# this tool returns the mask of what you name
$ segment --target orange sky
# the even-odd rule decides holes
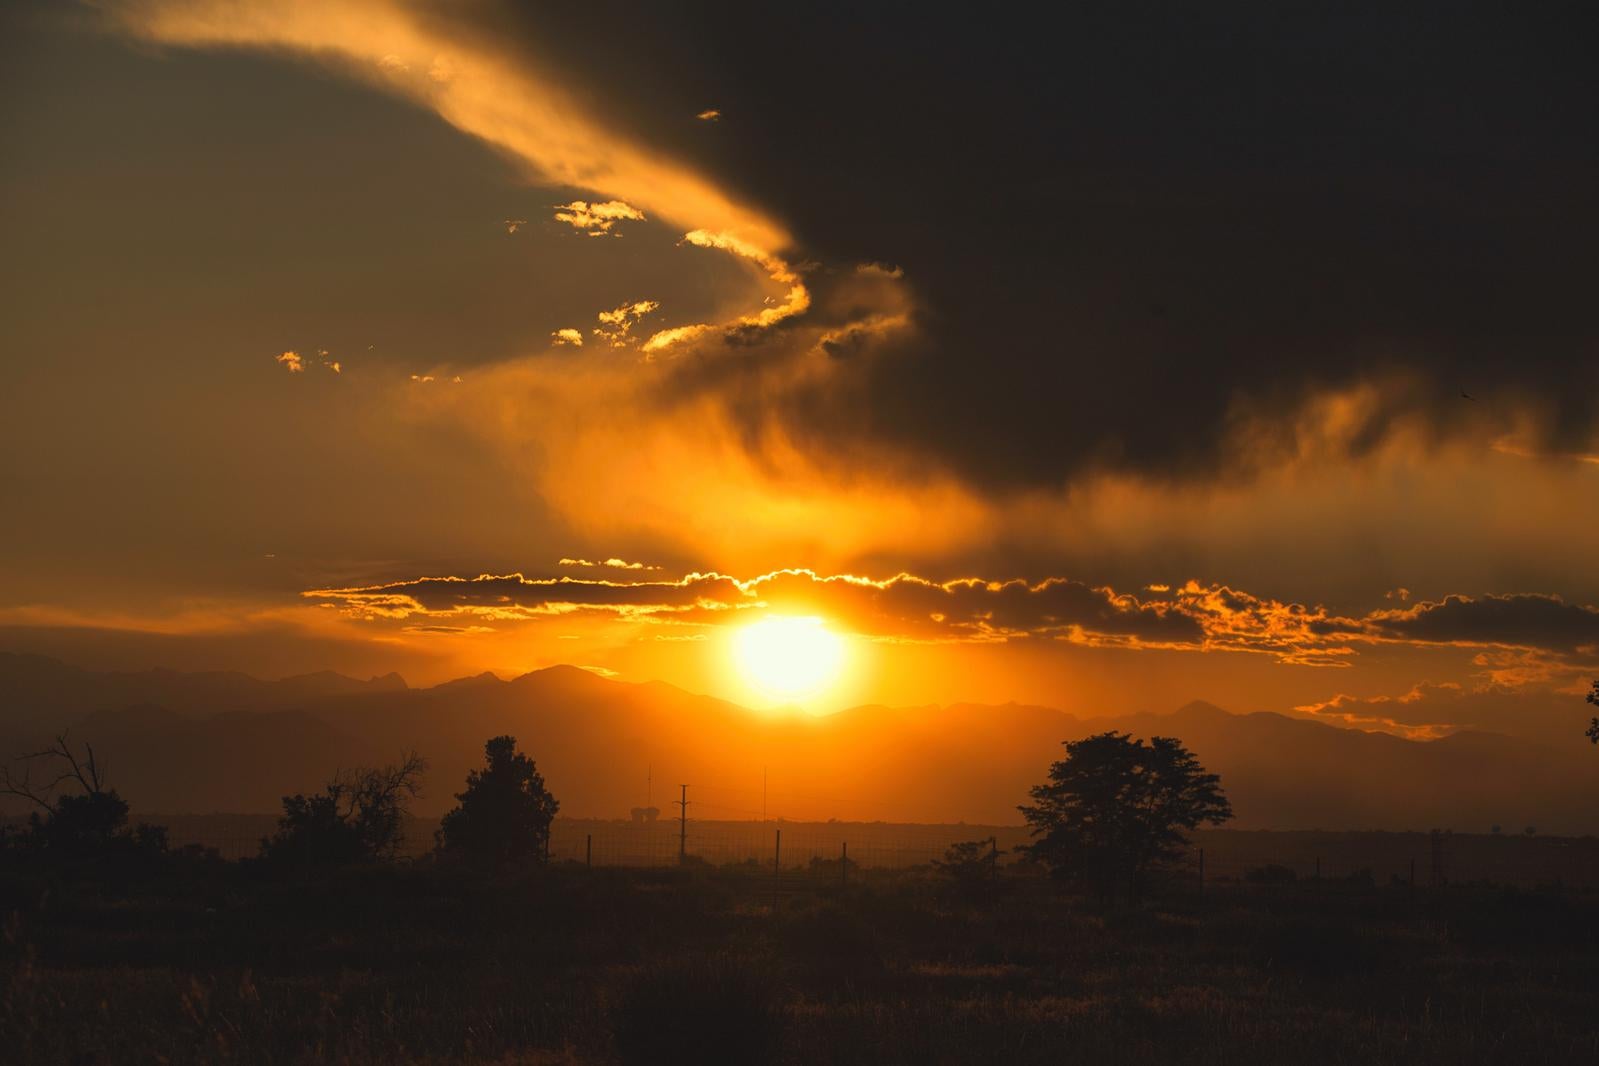
[[[1193,383],[1151,402],[1140,385],[1101,385],[1124,341],[1080,312],[1117,284],[1112,264],[1067,269],[1064,240],[1011,263],[963,253],[967,295],[1008,288],[993,308],[952,306],[944,264],[875,221],[933,177],[857,167],[873,197],[795,208],[804,195],[741,158],[800,119],[761,96],[686,102],[710,73],[649,89],[644,65],[611,83],[493,4],[454,14],[394,0],[240,6],[212,0],[112,0],[66,15],[42,5],[18,10],[5,116],[6,350],[12,385],[0,399],[9,516],[0,540],[0,646],[47,651],[90,665],[403,673],[415,683],[568,662],[632,680],[658,678],[759,706],[783,700],[735,665],[734,631],[768,615],[815,617],[842,640],[842,667],[798,701],[819,713],[863,702],[1034,701],[1085,714],[1168,708],[1192,698],[1422,736],[1466,726],[1562,737],[1599,662],[1599,582],[1590,532],[1599,526],[1599,463],[1553,390],[1532,372],[1465,396],[1489,370],[1475,353],[1437,374],[1445,343],[1343,304],[1299,316],[1341,315],[1335,372],[1270,378],[1248,359],[1193,370],[1202,332],[1180,336],[1166,374]],[[1056,213],[1015,159],[968,151],[993,187],[972,192],[1019,232]],[[1010,383],[992,397],[940,380],[950,359]],[[1144,460],[1183,418],[1203,419],[1203,440]],[[1058,363],[1081,363],[1055,408],[1033,409]],[[1284,345],[1267,364],[1293,368],[1303,349]],[[955,317],[971,351],[948,355]]]

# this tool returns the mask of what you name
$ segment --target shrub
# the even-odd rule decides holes
[[[402,828],[409,800],[420,794],[420,780],[428,764],[414,753],[405,756],[400,763],[376,769],[359,769],[338,773],[321,792],[308,796],[301,794],[282,797],[283,814],[273,835],[261,840],[261,858],[270,864],[295,867],[336,866],[394,858],[403,839]]]

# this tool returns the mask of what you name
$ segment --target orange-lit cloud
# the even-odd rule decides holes
[[[661,570],[659,566],[624,560],[616,557],[612,557],[596,561],[579,558],[564,557],[559,560],[559,565],[584,568],[607,568],[623,570],[645,571]]]
[[[1138,596],[1057,576],[1035,582],[965,578],[940,582],[902,572],[884,580],[790,568],[743,580],[717,573],[691,574],[679,580],[622,581],[563,577],[530,579],[519,574],[429,578],[372,586],[309,590],[306,598],[332,603],[355,615],[382,618],[486,618],[512,621],[589,611],[689,625],[728,625],[750,610],[820,615],[853,632],[886,640],[980,642],[1045,638],[1097,646],[1256,653],[1301,666],[1347,666],[1363,644],[1519,649],[1545,656],[1593,652],[1599,610],[1567,604],[1547,595],[1451,597],[1404,612],[1375,611],[1360,617],[1339,617],[1321,607],[1277,601],[1224,586],[1189,582],[1171,592]],[[1541,627],[1516,623],[1521,612],[1549,613]],[[619,559],[604,564],[633,568]]]
[[[274,357],[274,361],[283,366],[289,373],[304,373],[308,365],[306,357],[293,350],[287,350]],[[330,372],[336,374],[342,373],[343,366],[341,362],[332,358],[327,349],[318,349],[315,357],[318,365]]]
[[[612,201],[591,203],[583,200],[575,200],[567,204],[557,205],[554,218],[589,236],[620,235],[620,231],[615,229],[616,224],[621,221],[646,219],[644,213],[622,201]]]
[[[722,249],[763,264],[768,275],[789,287],[780,304],[739,318],[763,325],[805,309],[806,293],[778,256],[791,241],[785,229],[754,207],[740,202],[707,178],[618,132],[526,57],[500,50],[470,29],[397,0],[334,0],[243,6],[221,0],[107,0],[102,6],[114,24],[125,31],[160,43],[193,47],[241,47],[290,52],[333,66],[428,107],[457,128],[497,146],[524,164],[535,182],[590,190],[603,199],[575,200],[558,207],[555,218],[591,235],[609,235],[618,221],[643,219],[646,213],[686,229],[689,242]],[[515,232],[522,220],[506,220],[507,232]]]
[[[711,331],[714,327],[708,324],[692,324],[657,331],[648,338],[640,350],[649,355],[695,339]]]
[[[774,251],[789,243],[785,230],[758,211],[733,199],[709,180],[618,133],[524,57],[505,53],[460,27],[396,0],[293,0],[271,4],[240,4],[217,0],[108,0],[100,6],[124,30],[159,43],[196,47],[240,47],[292,52],[331,65],[430,107],[453,126],[500,147],[527,165],[536,179],[547,184],[588,189],[691,229],[704,228]]]
[[[612,310],[599,312],[597,319],[601,325],[592,330],[593,335],[600,338],[612,347],[623,347],[633,343],[635,339],[631,334],[632,327],[644,316],[655,312],[660,306],[658,302],[651,300],[642,300],[627,304],[620,305]]]
[[[562,345],[576,347],[581,347],[583,343],[583,336],[580,330],[573,328],[561,328],[551,333],[553,343],[558,346]]]
[[[1293,710],[1306,717],[1327,721],[1346,727],[1386,733],[1417,740],[1435,739],[1456,732],[1461,726],[1450,720],[1432,721],[1418,721],[1412,707],[1426,703],[1430,712],[1438,700],[1438,693],[1447,693],[1446,699],[1452,704],[1458,701],[1461,686],[1454,684],[1419,686],[1402,695],[1365,697],[1341,694],[1320,702],[1296,706]]]

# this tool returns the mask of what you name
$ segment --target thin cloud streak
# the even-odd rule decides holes
[[[1360,645],[1448,646],[1516,651],[1547,656],[1590,655],[1599,644],[1599,610],[1536,594],[1473,597],[1454,595],[1401,612],[1381,610],[1357,617],[1341,617],[1322,607],[1279,601],[1228,587],[1189,582],[1174,590],[1137,596],[1059,576],[1037,581],[962,578],[941,582],[906,573],[882,579],[789,568],[742,580],[720,573],[694,573],[677,580],[621,581],[569,577],[529,578],[520,574],[425,578],[372,586],[307,590],[304,597],[334,604],[353,615],[375,618],[441,617],[521,620],[593,610],[638,619],[696,625],[736,624],[754,610],[821,615],[852,632],[873,638],[898,641],[975,642],[1044,639],[1099,646],[1255,653],[1300,666],[1348,666]],[[1540,625],[1524,624],[1527,614],[1544,619]]]

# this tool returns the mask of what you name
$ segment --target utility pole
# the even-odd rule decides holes
[[[679,856],[681,865],[686,861],[686,810],[688,803],[686,796],[687,785],[683,783],[680,787],[681,793],[679,802],[680,810],[680,849]]]

